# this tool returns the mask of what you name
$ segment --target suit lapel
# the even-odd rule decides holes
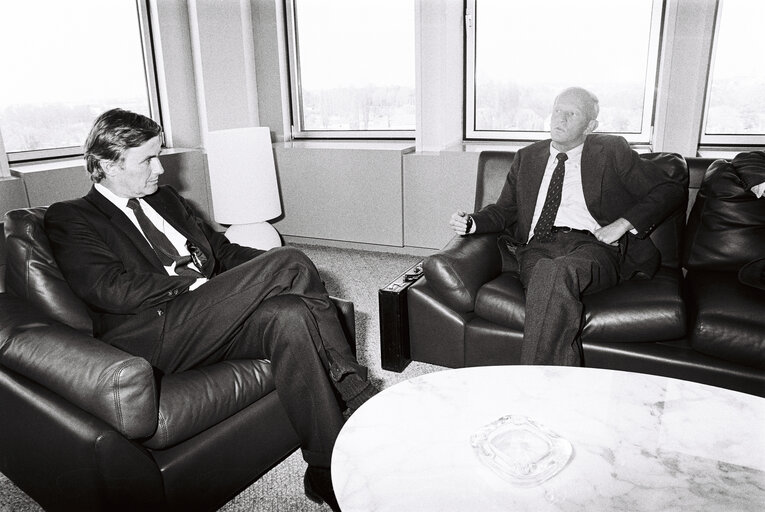
[[[187,216],[186,211],[182,209],[182,206],[173,195],[160,188],[157,192],[149,196],[142,198],[153,207],[159,215],[174,228],[191,242],[200,247],[207,247],[206,238],[202,232],[201,234],[198,227],[195,222],[189,223],[182,220]]]
[[[196,238],[187,225],[180,222],[179,219],[183,218],[183,212],[179,212],[177,208],[173,208],[166,199],[161,188],[156,193],[142,198],[167,222],[174,228],[189,240],[195,241]]]
[[[597,219],[599,218],[599,208],[603,178],[606,169],[605,162],[605,153],[602,146],[589,135],[585,141],[582,153],[581,162],[582,187],[587,207],[591,214]]]
[[[545,144],[541,144],[530,153],[528,157],[528,162],[524,169],[529,169],[524,175],[519,177],[518,191],[519,215],[519,226],[521,229],[521,236],[527,239],[529,234],[537,199],[550,153],[549,141]]]
[[[142,255],[156,267],[164,272],[164,268],[154,250],[143,235],[122,211],[93,187],[92,186],[85,198],[108,218],[116,228],[122,232],[135,246]]]
[[[161,187],[157,192],[149,196],[143,198],[167,222],[207,256],[207,262],[204,269],[201,269],[207,277],[211,277],[214,267],[214,255],[206,236],[199,228],[196,222],[182,222],[187,215],[182,203],[178,199],[176,195]]]

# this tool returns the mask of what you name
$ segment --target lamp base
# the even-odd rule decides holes
[[[254,248],[264,250],[282,246],[282,241],[280,236],[276,229],[268,222],[257,222],[259,223],[241,224],[234,224],[229,227],[225,234],[229,241],[240,245]]]

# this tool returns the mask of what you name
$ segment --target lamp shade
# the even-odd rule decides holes
[[[269,127],[249,127],[207,132],[206,147],[210,178],[214,217],[216,221],[222,224],[244,224],[260,222],[273,219],[282,213]]]

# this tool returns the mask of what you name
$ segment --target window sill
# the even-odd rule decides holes
[[[71,169],[80,168],[85,169],[85,161],[81,155],[76,157],[71,157],[47,160],[30,161],[10,164],[11,176],[21,176],[32,173]],[[179,154],[191,152],[200,151],[199,149],[181,148],[166,148],[161,151],[161,156]]]
[[[753,151],[762,151],[764,146],[757,146],[745,147],[741,147],[699,147],[698,151],[698,155],[705,158],[724,159],[729,160],[740,154],[738,153]]]
[[[394,141],[360,140],[295,140],[287,142],[278,142],[273,144],[273,148],[294,149],[340,149],[363,150],[389,150],[407,152],[414,151],[414,143],[411,141]]]

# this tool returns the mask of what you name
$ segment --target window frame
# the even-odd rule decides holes
[[[294,0],[285,0],[286,8],[287,44],[287,51],[289,70],[290,107],[290,126],[292,139],[371,139],[396,140],[405,139],[410,140],[415,138],[416,129],[408,130],[306,130],[303,125],[302,85],[300,71],[299,43],[297,31],[297,11]]]
[[[476,92],[475,88],[476,60],[476,0],[466,0],[465,25],[466,40],[465,49],[465,140],[472,141],[488,140],[507,141],[534,141],[549,139],[549,132],[545,131],[476,130]],[[648,55],[646,61],[649,64],[644,84],[642,123],[642,132],[616,133],[632,144],[652,144],[653,139],[659,75],[661,66],[660,55],[665,9],[663,0],[652,0]]]
[[[135,0],[142,50],[147,87],[147,93],[151,118],[161,124],[161,117],[158,82],[156,73],[149,9],[149,0]],[[83,156],[83,146],[68,146],[55,148],[10,152],[5,153],[10,164],[32,161]]]
[[[714,26],[712,35],[711,48],[709,55],[709,64],[707,68],[707,74],[705,86],[704,101],[699,141],[699,147],[755,147],[765,145],[765,134],[758,135],[744,134],[707,134],[706,129],[710,107],[712,80],[716,58],[716,53],[718,48],[723,7],[724,0],[718,0],[716,8]]]

